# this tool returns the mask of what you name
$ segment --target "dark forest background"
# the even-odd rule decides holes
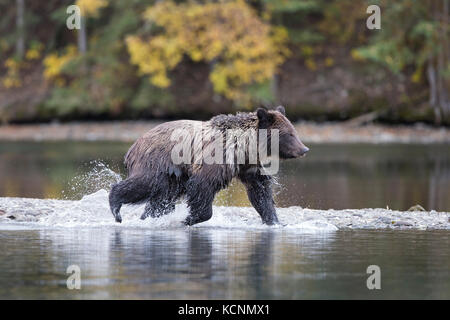
[[[70,1],[60,0],[0,0],[0,123],[84,120],[171,118],[185,117],[203,119],[218,113],[251,110],[258,106],[286,105],[290,118],[320,121],[345,120],[361,116],[369,120],[391,123],[407,123],[422,122],[444,125],[450,125],[450,103],[448,93],[450,87],[449,0],[405,0],[387,1],[341,0],[337,1],[285,0],[214,1],[86,0]],[[367,7],[373,3],[381,7],[381,30],[370,30],[366,27]],[[81,9],[81,30],[69,30],[65,22],[70,15],[66,10],[73,3]]]

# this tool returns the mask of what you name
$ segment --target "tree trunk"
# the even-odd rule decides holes
[[[86,24],[85,17],[83,16],[81,16],[80,21],[80,28],[78,31],[78,50],[80,54],[85,54],[87,50],[87,41],[86,28]]]
[[[276,105],[283,104],[283,103],[279,97],[279,85],[280,79],[279,75],[275,73],[272,77],[270,85],[271,89],[272,97],[273,97],[273,101]]]
[[[432,107],[434,112],[435,121],[436,125],[441,123],[441,113],[437,102],[438,100],[437,95],[437,77],[436,75],[437,73],[433,65],[433,61],[429,61],[428,63],[427,70],[427,74],[429,86],[429,103],[431,107]]]
[[[441,29],[441,41],[443,47],[440,51],[438,58],[439,81],[438,85],[439,95],[439,104],[446,121],[450,121],[450,103],[448,95],[449,84],[448,79],[441,73],[445,70],[446,64],[450,63],[448,56],[448,52],[449,48],[448,39],[449,26],[448,22],[449,10],[449,0],[443,0],[443,17]]]
[[[16,51],[16,55],[19,59],[23,59],[25,50],[25,21],[24,17],[25,11],[25,0],[16,0],[16,26],[17,30]]]
[[[447,91],[449,86],[448,81],[444,75],[443,72],[447,63],[449,63],[448,50],[448,28],[449,0],[443,0],[442,2],[443,6],[434,6],[433,11],[433,16],[439,23],[438,38],[442,46],[436,56],[430,59],[427,66],[427,74],[429,86],[429,105],[433,108],[435,117],[435,123],[440,124],[443,120],[447,122],[450,121],[450,103]]]

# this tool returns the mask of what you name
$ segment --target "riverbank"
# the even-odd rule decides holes
[[[411,126],[401,125],[391,126],[375,124],[360,126],[354,126],[343,123],[323,123],[299,122],[295,124],[302,140],[306,143],[420,143],[424,144],[431,143],[450,143],[450,128],[438,128],[420,124]],[[65,123],[13,125],[0,126],[0,141],[115,141],[132,142],[148,130],[162,122],[154,121],[124,121],[122,122],[83,122]]]

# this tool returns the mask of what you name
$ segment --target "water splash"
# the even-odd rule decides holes
[[[232,207],[214,206],[212,219],[192,227],[212,229],[222,228],[241,229],[265,229],[304,233],[332,232],[341,229],[439,229],[450,230],[450,212],[402,212],[379,208],[373,209],[317,210],[298,207],[278,208],[277,212],[281,225],[269,227],[261,223],[260,218],[253,207]],[[123,205],[121,212],[124,221],[120,224],[116,223],[109,209],[108,192],[102,189],[77,201],[44,199],[10,198],[0,198],[0,209],[5,213],[0,216],[0,231],[4,227],[8,228],[13,224],[41,227],[87,227],[142,228],[156,230],[189,228],[182,224],[188,213],[188,209],[185,203],[178,204],[173,213],[155,219],[149,218],[143,221],[139,219],[146,205]]]
[[[72,178],[68,184],[68,187],[62,191],[62,199],[67,200],[78,200],[87,195],[92,194],[100,190],[104,190],[108,191],[111,189],[112,185],[122,180],[121,175],[111,168],[101,160],[94,160],[85,164],[82,169],[84,172]]]

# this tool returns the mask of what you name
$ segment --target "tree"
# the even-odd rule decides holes
[[[450,119],[450,101],[447,93],[449,89],[450,67],[449,46],[448,39],[450,30],[448,22],[449,8],[449,1],[420,0],[399,0],[394,2],[382,0],[378,2],[382,7],[382,27],[372,39],[368,45],[357,50],[356,54],[360,57],[375,61],[386,66],[395,73],[407,75],[410,68],[415,70],[412,76],[412,82],[420,82],[427,78],[429,91],[429,103],[434,111],[436,123],[440,123],[443,118]]]
[[[25,51],[25,21],[24,17],[25,13],[25,0],[16,0],[16,24],[17,30],[16,51],[16,55],[19,59],[23,59]]]
[[[284,60],[288,52],[286,47],[287,33],[283,27],[273,27],[261,20],[253,10],[244,1],[233,1],[201,4],[193,2],[177,4],[171,1],[164,1],[148,8],[143,17],[153,25],[155,31],[146,37],[136,36],[129,36],[126,40],[132,63],[137,65],[141,74],[149,75],[151,83],[157,87],[166,88],[171,84],[168,73],[176,67],[186,55],[194,62],[205,62],[211,65],[210,79],[216,92],[241,105],[249,105],[251,98],[247,90],[252,84],[259,84],[269,81],[275,73],[277,68]]]
[[[76,5],[80,6],[81,14],[80,25],[80,29],[78,32],[78,50],[81,54],[85,54],[87,50],[87,40],[86,21],[87,17],[91,16],[95,17],[98,16],[100,9],[107,6],[108,4],[107,0],[77,0]]]

